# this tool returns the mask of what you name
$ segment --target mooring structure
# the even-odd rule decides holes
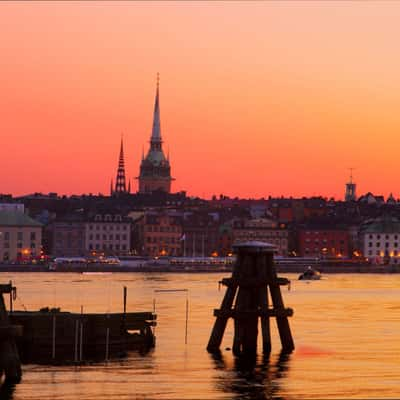
[[[293,316],[293,310],[284,306],[280,286],[291,284],[287,278],[278,278],[272,257],[275,246],[262,242],[252,241],[234,245],[234,250],[237,255],[237,260],[233,270],[231,278],[225,278],[219,283],[227,287],[220,309],[214,310],[215,322],[207,347],[208,352],[219,352],[226,326],[229,318],[234,318],[234,337],[232,350],[235,355],[254,355],[257,351],[258,325],[259,319],[261,323],[263,350],[264,354],[269,354],[271,350],[270,317],[276,317],[277,324],[283,353],[291,353],[294,349],[294,343],[289,324],[288,317]],[[271,300],[271,307],[268,292],[269,291]]]
[[[0,379],[4,373],[6,382],[13,383],[18,383],[21,379],[22,374],[21,367],[21,363],[15,341],[15,337],[22,335],[22,327],[17,325],[11,325],[9,319],[4,300],[3,294],[10,294],[10,312],[12,312],[12,302],[15,298],[16,288],[12,286],[11,282],[8,284],[0,284]]]

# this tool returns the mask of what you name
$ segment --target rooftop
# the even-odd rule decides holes
[[[40,227],[43,225],[31,218],[27,215],[23,213],[19,212],[11,211],[0,211],[0,226],[19,226]]]

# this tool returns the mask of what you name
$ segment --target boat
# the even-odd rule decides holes
[[[300,275],[298,279],[301,280],[320,280],[321,278],[321,273],[317,270],[313,269],[311,266],[307,266],[309,267]]]

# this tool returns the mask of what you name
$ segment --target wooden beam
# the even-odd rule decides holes
[[[293,309],[289,308],[284,308],[280,309],[270,309],[266,311],[259,310],[249,311],[240,311],[232,309],[230,310],[214,309],[214,316],[219,317],[229,318],[230,317],[240,319],[245,319],[253,316],[266,317],[289,317],[293,315]]]

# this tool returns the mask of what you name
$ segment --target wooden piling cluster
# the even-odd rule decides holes
[[[21,368],[21,363],[15,341],[15,338],[23,334],[21,326],[13,325],[10,323],[3,296],[5,294],[10,294],[10,304],[12,304],[12,300],[15,292],[15,289],[10,282],[9,284],[1,284],[0,287],[0,379],[4,373],[6,382],[17,383],[21,380],[22,373]]]
[[[263,353],[271,353],[270,317],[276,317],[283,353],[291,353],[294,349],[294,344],[289,325],[288,317],[293,315],[293,310],[284,306],[280,286],[290,284],[286,278],[278,278],[273,261],[273,254],[274,246],[261,242],[247,242],[234,245],[237,256],[237,260],[233,270],[232,277],[223,279],[220,283],[227,287],[220,309],[213,310],[216,318],[207,348],[208,352],[218,352],[221,344],[228,319],[233,317],[234,323],[234,337],[232,350],[235,355],[255,355],[257,350],[258,323],[260,318],[261,325],[263,349]],[[268,290],[271,298],[271,308],[268,294]]]

